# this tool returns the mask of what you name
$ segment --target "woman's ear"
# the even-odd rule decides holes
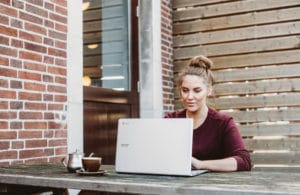
[[[207,96],[211,96],[213,92],[213,91],[212,87],[208,87]]]

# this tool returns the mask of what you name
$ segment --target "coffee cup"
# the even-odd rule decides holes
[[[102,158],[100,157],[83,157],[82,160],[82,164],[84,171],[89,172],[95,172],[99,171],[99,169],[101,165]]]

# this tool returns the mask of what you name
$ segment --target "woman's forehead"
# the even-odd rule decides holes
[[[182,85],[190,85],[197,86],[201,86],[205,85],[204,79],[203,78],[196,75],[187,75],[183,77],[182,81]]]

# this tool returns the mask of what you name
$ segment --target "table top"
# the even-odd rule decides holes
[[[62,188],[101,191],[151,194],[226,194],[300,194],[300,171],[268,171],[256,170],[249,172],[228,172],[224,173],[210,172],[193,177],[171,176],[132,174],[119,174],[114,172],[114,166],[108,165],[104,165],[100,168],[107,170],[107,174],[92,176],[83,176],[76,173],[68,173],[66,168],[59,164],[39,164],[35,165],[21,165],[10,167],[0,167],[0,184],[7,184],[26,185],[43,187]]]

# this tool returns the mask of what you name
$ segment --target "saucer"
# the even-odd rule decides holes
[[[108,172],[105,170],[99,170],[96,172],[87,172],[83,170],[79,169],[81,170],[77,170],[76,173],[80,175],[91,176],[99,175],[103,175]]]

